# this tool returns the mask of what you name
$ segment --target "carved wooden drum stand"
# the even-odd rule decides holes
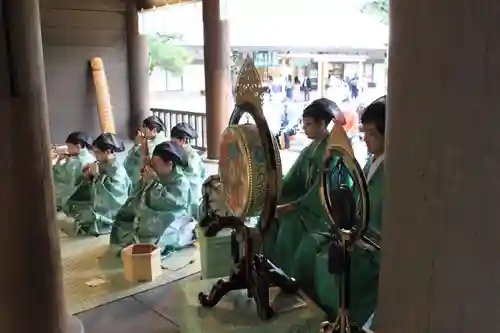
[[[330,224],[331,244],[328,255],[329,273],[339,276],[339,313],[334,323],[327,322],[322,324],[321,333],[349,333],[366,332],[349,319],[350,297],[350,278],[351,261],[350,254],[357,242],[361,240],[376,249],[381,248],[367,237],[364,234],[368,227],[369,207],[369,197],[368,186],[361,167],[355,159],[353,150],[345,132],[340,126],[334,126],[329,138],[327,151],[325,157],[321,185],[321,196]]]
[[[263,234],[274,217],[282,179],[281,163],[278,146],[269,129],[262,110],[262,90],[259,76],[251,59],[247,58],[241,70],[238,80],[236,96],[236,106],[230,118],[229,125],[224,132],[221,147],[221,156],[219,162],[219,174],[226,205],[232,216],[218,217],[209,227],[210,234],[222,228],[233,228],[232,251],[234,266],[228,280],[219,280],[213,287],[208,295],[200,292],[199,297],[201,306],[214,307],[229,291],[246,289],[248,297],[254,299],[259,317],[264,321],[273,316],[274,312],[269,303],[269,287],[278,286],[286,293],[293,293],[299,290],[295,280],[286,275],[263,255],[253,249],[249,228],[245,224],[246,218],[259,216],[259,232]],[[255,124],[238,124],[245,112],[253,118]],[[240,259],[239,246],[236,241],[236,237],[243,239],[244,253]]]

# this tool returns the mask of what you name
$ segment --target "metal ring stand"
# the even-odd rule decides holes
[[[350,299],[350,285],[351,253],[357,241],[361,239],[379,251],[380,247],[364,235],[368,225],[369,209],[369,197],[368,186],[362,170],[353,155],[342,146],[333,144],[329,147],[322,177],[322,188],[321,193],[331,225],[331,243],[328,256],[329,272],[339,276],[339,312],[335,321],[322,324],[321,333],[351,333],[366,332],[349,319]],[[341,175],[343,169],[347,171],[353,183],[350,187],[343,179],[337,179],[335,184],[341,184],[335,188],[331,188],[331,174],[336,168]],[[332,159],[338,157],[333,168],[331,166]]]

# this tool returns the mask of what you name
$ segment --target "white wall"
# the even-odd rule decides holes
[[[193,64],[186,67],[184,73],[184,91],[191,92],[199,92],[205,89],[205,85],[204,66],[203,64]]]
[[[160,68],[156,67],[153,71],[149,78],[149,85],[150,91],[155,92],[165,91],[166,89],[166,74],[164,70]]]

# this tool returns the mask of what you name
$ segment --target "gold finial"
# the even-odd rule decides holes
[[[336,124],[334,124],[334,126],[329,135],[327,143],[327,147],[336,146],[340,146],[343,148],[353,156],[354,156],[354,151],[351,143],[345,130],[342,125]],[[328,147],[327,150],[328,152]]]
[[[261,114],[263,114],[262,107],[263,89],[261,83],[260,75],[254,65],[252,58],[248,55],[244,63],[241,68],[240,72],[238,76],[236,88],[236,104],[241,105],[245,103],[248,103],[254,106],[255,110]]]

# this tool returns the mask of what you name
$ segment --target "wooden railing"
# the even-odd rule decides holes
[[[194,148],[204,151],[207,149],[206,126],[206,117],[205,113],[199,112],[180,111],[174,110],[156,108],[152,108],[151,110],[153,114],[159,117],[164,123],[166,127],[167,131],[167,138],[170,134],[170,129],[174,127],[177,123],[184,122],[190,124],[196,131],[198,135],[198,138],[192,142]]]

